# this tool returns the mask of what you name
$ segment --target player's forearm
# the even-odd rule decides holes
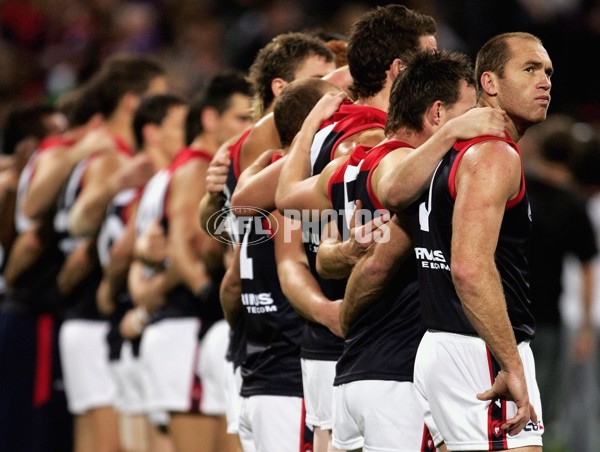
[[[128,277],[128,287],[132,300],[136,306],[142,306],[150,312],[156,309],[164,304],[166,300],[166,295],[176,284],[174,277],[166,272],[153,272],[150,276],[141,262],[133,261],[131,265]]]
[[[493,262],[486,265],[476,263],[464,266],[452,264],[452,275],[455,287],[467,317],[478,334],[484,341],[498,362],[502,370],[511,373],[522,373],[523,369],[511,323],[509,318],[503,290],[499,275]]]
[[[320,243],[318,250],[316,265],[317,271],[322,278],[329,279],[341,279],[349,276],[359,257],[352,252],[352,248],[349,241],[325,240]]]
[[[220,288],[220,303],[226,320],[232,328],[234,328],[240,315],[242,315],[243,306],[241,300],[241,280],[239,279],[239,275],[231,274],[233,272],[227,271],[223,279]]]
[[[62,188],[65,183],[78,162],[68,150],[54,150],[48,152],[56,153],[60,153],[60,159],[55,155],[49,156],[45,160],[43,154],[37,165],[39,169],[37,170],[25,195],[23,201],[23,211],[26,216],[33,219],[41,219],[51,211],[54,206]]]
[[[259,212],[255,208],[271,211],[275,209],[275,193],[281,170],[281,164],[274,163],[265,168],[254,164],[244,171],[240,177],[231,201],[232,207],[236,215],[242,216],[251,215],[255,215]],[[251,207],[254,209],[244,209],[244,207]]]
[[[45,247],[36,230],[29,230],[19,235],[14,242],[7,260],[3,275],[8,288],[13,287],[20,276],[34,264],[42,253]]]
[[[68,224],[69,232],[75,236],[88,236],[94,234],[100,226],[105,216],[107,208],[110,202],[118,192],[120,187],[110,181],[104,186],[92,195],[87,196],[75,202],[69,213]]]
[[[77,245],[76,249],[68,256],[57,276],[57,285],[59,294],[63,297],[68,296],[93,270],[95,263],[89,248],[94,245],[86,239]]]
[[[318,130],[319,124],[315,121],[311,121],[307,118],[304,125],[292,144],[282,168],[278,181],[277,188],[275,195],[275,202],[280,212],[286,209],[293,209],[296,207],[293,200],[296,184],[311,176],[310,161],[310,149],[314,135]]]
[[[215,221],[215,217],[221,210],[224,206],[225,202],[224,196],[207,192],[201,200],[199,206],[199,220],[201,228],[208,234],[212,236],[217,235],[219,225],[217,221]]]
[[[344,334],[347,334],[349,328],[358,317],[362,311],[381,297],[394,273],[390,271],[393,267],[387,266],[377,253],[373,252],[366,255],[356,263],[348,279],[343,302],[340,309],[340,323]]]
[[[287,298],[298,313],[305,318],[316,323],[323,323],[322,313],[323,307],[326,303],[330,303],[323,293],[318,283],[307,267],[301,263],[288,261],[278,263],[278,274],[282,289]]]
[[[173,269],[178,275],[184,285],[195,294],[200,293],[201,289],[210,283],[210,278],[207,273],[206,268],[203,262],[195,256],[191,249],[191,245],[185,246],[182,244],[172,244],[169,255]]]
[[[455,135],[449,130],[443,127],[416,149],[406,152],[402,159],[398,159],[392,167],[386,168],[385,174],[382,175],[375,194],[383,203],[385,207],[393,211],[401,211],[417,199],[427,187],[437,166],[442,158],[456,141]]]

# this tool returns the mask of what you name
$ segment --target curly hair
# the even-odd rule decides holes
[[[356,96],[364,98],[371,97],[383,89],[386,78],[386,73],[394,59],[399,57],[408,50],[415,50],[419,48],[421,37],[435,34],[437,30],[435,20],[431,17],[407,8],[401,5],[388,5],[378,7],[364,14],[353,25],[350,31],[347,53],[347,58],[350,72],[354,81],[351,89]]]
[[[304,33],[292,32],[276,36],[273,40],[259,51],[249,70],[248,79],[253,86],[260,113],[270,107],[274,99],[274,95],[271,89],[271,82],[276,78],[280,78],[288,82],[294,81],[296,71],[309,56],[320,56],[329,62],[334,62],[334,55],[322,40]]]

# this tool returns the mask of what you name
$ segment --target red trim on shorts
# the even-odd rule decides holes
[[[52,387],[52,370],[53,348],[53,342],[54,320],[50,314],[43,314],[38,318],[36,327],[37,337],[36,367],[33,396],[33,406],[36,408],[41,406],[50,400]]]
[[[506,402],[504,399],[496,398],[491,401],[488,410],[488,432],[489,450],[503,450],[508,449],[506,431],[501,428],[506,419]],[[486,351],[491,384],[493,384],[496,376],[500,369],[498,364],[494,359],[488,347],[486,345]]]
[[[200,351],[200,343],[198,343],[197,346],[196,356],[195,356],[192,367],[192,382],[190,390],[190,404],[189,413],[201,413],[201,404],[203,396],[203,389],[201,379],[198,372],[198,367]]]
[[[306,422],[306,412],[304,398],[302,398],[301,418],[300,431],[300,443],[299,452],[313,452],[313,432],[307,427]]]
[[[424,424],[423,430],[422,441],[420,451],[423,452],[435,452],[436,450],[435,444],[432,436],[426,424]]]

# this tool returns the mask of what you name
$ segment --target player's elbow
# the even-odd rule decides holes
[[[472,293],[478,282],[482,280],[481,267],[480,265],[473,261],[469,261],[458,259],[453,259],[451,266],[451,274],[454,285],[458,293]]]
[[[68,230],[70,235],[78,237],[91,235],[95,233],[97,228],[87,220],[87,215],[82,211],[78,209],[74,208],[69,212],[68,221]]]
[[[275,194],[275,205],[278,211],[284,216],[286,209],[292,209],[295,207],[291,201],[288,195],[287,191],[278,189],[280,188],[278,187]]]

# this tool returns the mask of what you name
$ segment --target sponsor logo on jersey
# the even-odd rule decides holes
[[[430,250],[426,248],[420,247],[415,247],[415,252],[416,258],[420,263],[423,268],[440,269],[450,271],[450,268],[444,255],[441,250]]]
[[[248,313],[253,314],[260,314],[277,312],[277,307],[274,303],[271,293],[245,293],[241,295],[242,300],[242,304],[246,307]]]

